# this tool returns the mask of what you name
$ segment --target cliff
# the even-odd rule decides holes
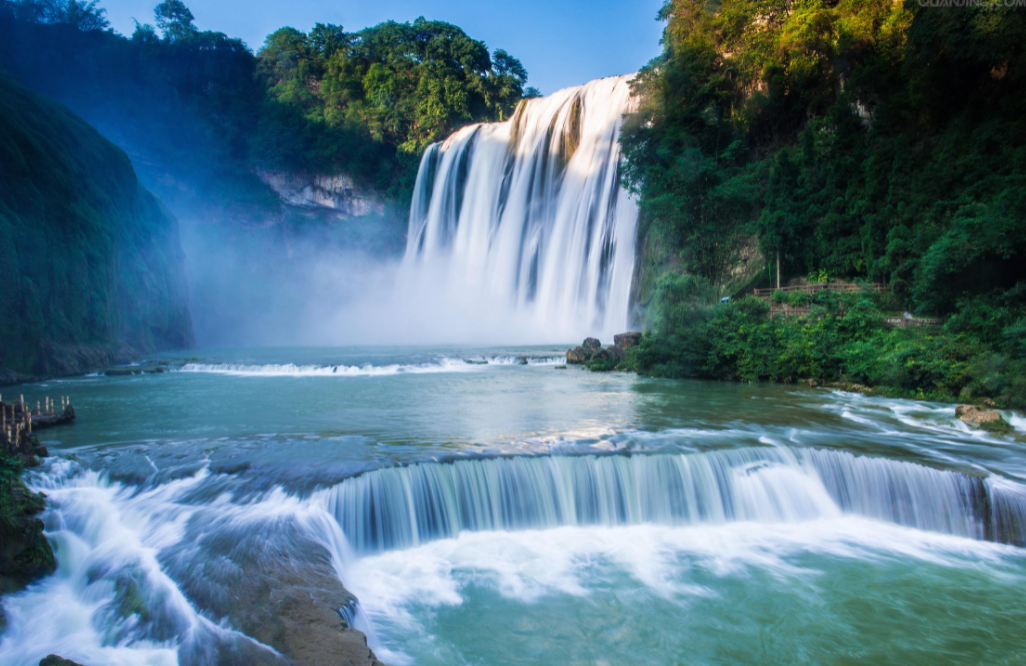
[[[191,346],[192,334],[177,221],[160,201],[141,186],[127,156],[69,110],[0,75],[0,319],[0,383],[25,377],[70,374],[127,357],[134,353]]]

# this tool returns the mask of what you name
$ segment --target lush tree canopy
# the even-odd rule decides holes
[[[785,274],[802,275],[814,270],[886,281],[922,311],[946,312],[967,295],[1010,288],[1026,277],[1022,262],[1013,260],[1026,249],[1026,186],[1025,57],[1026,11],[1020,8],[929,8],[887,0],[725,0],[714,5],[690,0],[675,0],[666,6],[665,53],[642,72],[636,84],[645,101],[625,132],[629,183],[642,193],[646,217],[672,234],[688,270],[718,281],[733,259],[738,240],[755,234],[766,255],[781,255]]]
[[[409,24],[390,22],[355,33],[346,33],[341,26],[318,24],[308,35],[287,26],[270,35],[258,53],[260,74],[274,100],[299,110],[308,120],[329,127],[364,127],[376,138],[411,153],[418,153],[429,143],[439,140],[464,123],[507,116],[523,96],[527,74],[519,61],[500,49],[491,58],[485,46],[451,24],[420,18]]]
[[[255,56],[242,41],[195,27],[193,14],[182,0],[164,0],[155,7],[154,24],[140,23],[129,40],[111,31],[99,3],[80,0],[0,0],[0,66],[46,93],[64,101],[98,124],[110,123],[125,140],[186,173],[247,173],[260,168],[350,174],[360,181],[391,192],[402,209],[423,148],[467,123],[505,118],[525,95],[526,72],[518,60],[500,49],[491,55],[485,45],[449,23],[419,19],[411,23],[390,22],[351,34],[339,26],[319,24],[307,34],[289,27],[274,32]]]
[[[814,316],[800,322],[770,321],[756,305],[737,304],[710,311],[693,303],[708,300],[669,278],[647,293],[654,330],[643,365],[671,374],[755,380],[842,376],[953,396],[964,390],[997,396],[1010,389],[983,377],[995,367],[1007,366],[1003,379],[1023,370],[1023,350],[1014,340],[1026,327],[1026,41],[1026,9],[1001,5],[945,8],[882,0],[673,0],[665,6],[664,54],[645,68],[635,83],[642,102],[624,131],[628,184],[640,193],[646,234],[672,247],[674,260],[645,268],[699,276],[713,285],[724,284],[740,253],[757,242],[769,264],[779,257],[784,279],[818,273],[887,283],[897,306],[932,315],[950,315],[944,335],[880,332],[861,338],[845,330],[840,312],[836,321]],[[800,339],[810,355],[824,354],[823,360],[795,367],[780,357]],[[876,364],[858,371],[841,360],[855,349]],[[962,377],[947,384],[915,374],[931,363],[938,373]],[[1020,385],[1015,402],[1026,403],[1026,393]],[[723,344],[735,345],[724,365]]]

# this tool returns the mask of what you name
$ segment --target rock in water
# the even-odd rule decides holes
[[[958,405],[956,408],[956,417],[971,427],[994,432],[1008,432],[1012,430],[1011,426],[1006,422],[998,411],[981,409],[974,405]]]
[[[614,347],[624,350],[630,347],[640,344],[642,334],[639,332],[627,332],[615,335],[614,336]]]
[[[583,347],[593,352],[601,348],[601,343],[598,339],[589,337],[585,339],[583,343]]]
[[[567,351],[567,363],[572,364],[581,364],[585,363],[590,359],[592,354],[591,350],[586,349],[581,346],[577,347]]]
[[[51,654],[44,658],[39,662],[39,666],[80,666],[82,665],[54,654]]]

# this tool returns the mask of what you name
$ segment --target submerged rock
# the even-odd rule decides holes
[[[998,411],[991,409],[982,409],[974,405],[963,404],[956,407],[956,417],[971,427],[992,432],[1001,433],[1012,431],[1012,427],[1006,422]]]

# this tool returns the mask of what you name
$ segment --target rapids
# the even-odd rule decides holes
[[[57,573],[1,601],[8,624],[0,635],[0,664],[23,666],[53,651],[86,664],[284,664],[280,599],[316,601],[327,609],[326,631],[340,617],[366,633],[377,655],[389,664],[545,664],[567,659],[584,663],[723,663],[829,662],[848,655],[880,663],[997,662],[1026,648],[1020,629],[1026,615],[1015,601],[1026,589],[1026,467],[1022,440],[964,431],[951,405],[880,399],[824,390],[668,381],[554,368],[559,352],[550,348],[210,351],[189,359],[189,371],[119,377],[86,377],[26,387],[26,400],[53,391],[72,395],[80,422],[53,431],[52,458],[28,476],[33,487],[49,496],[44,520],[60,564]],[[356,374],[308,370],[359,367]],[[432,372],[387,370],[428,367]]]

